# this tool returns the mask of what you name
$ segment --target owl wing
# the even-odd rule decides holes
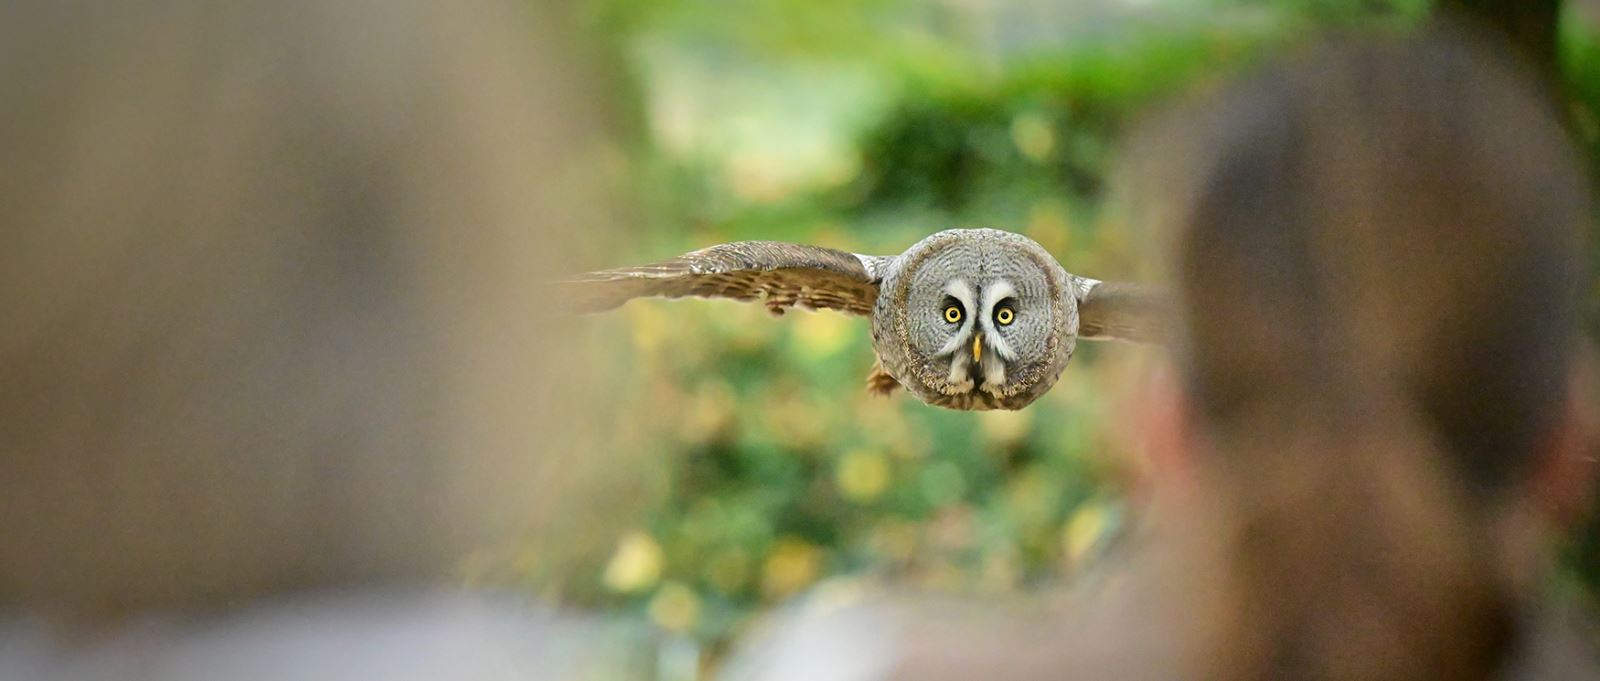
[[[796,305],[811,309],[832,309],[859,315],[871,315],[889,257],[865,256],[828,248],[772,241],[744,241],[717,245],[653,264],[591,272],[567,281],[569,299],[576,312],[598,312],[612,309],[634,298],[654,296],[672,298],[689,296],[753,301],[761,298],[768,309],[776,315]]]
[[[1148,286],[1130,283],[1110,282],[1079,278],[1079,338],[1094,340],[1119,340],[1149,343],[1160,342],[1168,339],[1170,301],[1165,294]]]

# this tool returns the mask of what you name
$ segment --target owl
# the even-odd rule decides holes
[[[568,281],[568,296],[579,312],[603,312],[638,297],[699,297],[761,302],[776,316],[795,306],[869,317],[876,362],[867,380],[868,391],[886,395],[902,387],[927,404],[959,410],[1021,409],[1051,389],[1071,358],[1078,339],[1151,342],[1161,338],[1167,306],[1164,297],[1141,285],[1104,282],[1069,274],[1042,246],[1023,235],[994,229],[950,229],[930,235],[897,256],[869,256],[809,245],[767,241],[724,243],[654,264],[592,272]]]

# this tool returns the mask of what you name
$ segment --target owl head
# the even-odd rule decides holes
[[[1073,279],[1037,242],[1017,234],[988,228],[940,231],[908,249],[887,272],[874,315],[873,341],[886,369],[907,388],[927,402],[964,409],[1020,409],[1048,390],[1063,371],[1074,349],[1079,317]]]

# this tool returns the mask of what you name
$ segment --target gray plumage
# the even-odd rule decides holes
[[[835,310],[871,317],[873,345],[879,360],[868,380],[869,390],[885,394],[900,385],[928,404],[963,410],[1020,409],[1051,389],[1070,359],[1078,338],[1153,341],[1160,340],[1166,305],[1164,296],[1137,285],[1108,283],[1069,274],[1037,243],[1021,235],[992,229],[957,229],[934,233],[897,256],[866,256],[820,247],[769,241],[749,241],[717,245],[654,264],[589,273],[567,282],[566,298],[580,312],[608,311],[636,297],[706,297],[753,301],[759,299],[776,315],[791,307]]]

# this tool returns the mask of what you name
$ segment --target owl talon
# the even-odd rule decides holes
[[[890,395],[897,389],[902,387],[898,380],[884,370],[881,365],[875,365],[866,380],[866,388],[869,394],[879,397],[886,397]]]
[[[973,388],[975,384],[973,380],[969,378],[958,381],[947,382],[940,390],[947,395],[955,395],[969,393]]]
[[[869,394],[878,397],[888,397],[901,387],[900,383],[891,377],[870,377],[866,387]]]

